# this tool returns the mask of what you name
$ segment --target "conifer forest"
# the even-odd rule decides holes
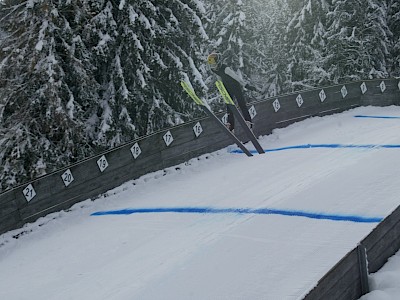
[[[202,114],[198,107],[185,95],[179,83],[182,79],[190,82],[198,93],[216,110],[223,108],[214,84],[216,79],[207,66],[206,59],[210,52],[220,52],[225,62],[262,92],[245,92],[249,100],[262,99],[289,92],[353,81],[400,76],[400,2],[396,0],[134,0],[0,0],[0,192],[27,181],[153,132],[194,119]]]

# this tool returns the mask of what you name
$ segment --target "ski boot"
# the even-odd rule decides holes
[[[253,128],[254,123],[253,123],[249,121],[245,121],[247,126],[252,130]]]
[[[225,123],[225,125],[234,135],[234,127],[233,129],[231,123]]]

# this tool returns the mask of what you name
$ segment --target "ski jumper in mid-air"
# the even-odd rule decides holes
[[[232,100],[236,100],[242,112],[243,117],[250,128],[252,127],[251,118],[248,110],[246,105],[246,101],[244,97],[243,91],[243,87],[249,90],[257,90],[248,84],[231,69],[231,68],[224,64],[222,62],[221,54],[217,53],[211,53],[208,57],[207,61],[210,68],[215,74],[219,76],[223,83]],[[234,123],[234,118],[233,114],[229,105],[227,105],[227,111],[228,115],[227,126],[229,130],[234,131],[235,124]]]

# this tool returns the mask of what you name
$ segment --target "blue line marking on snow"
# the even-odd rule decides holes
[[[379,223],[384,219],[380,217],[366,217],[354,215],[342,215],[334,214],[316,213],[303,211],[289,210],[271,209],[263,208],[259,209],[243,208],[223,208],[201,207],[166,207],[164,208],[146,208],[128,209],[108,211],[103,211],[92,213],[91,216],[123,215],[140,214],[176,213],[195,214],[246,214],[269,215],[276,215],[296,217],[303,217],[313,219],[337,221],[345,221],[359,223]]]
[[[361,115],[356,115],[353,117],[358,118],[365,118],[382,119],[400,119],[400,117],[396,116],[377,116]]]
[[[267,153],[270,152],[275,152],[288,150],[299,149],[325,148],[337,149],[341,148],[346,149],[382,149],[380,148],[387,149],[393,149],[397,148],[400,149],[400,144],[385,144],[381,145],[377,144],[367,144],[363,145],[347,144],[349,145],[341,144],[306,144],[302,145],[299,145],[283,147],[271,149],[267,149],[263,150]],[[244,152],[240,149],[236,149],[229,151],[229,153],[233,153],[240,154]],[[258,152],[254,150],[250,150],[251,153],[258,153]]]

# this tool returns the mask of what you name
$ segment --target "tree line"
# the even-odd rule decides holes
[[[217,1],[203,0],[4,0],[0,4],[0,191],[100,152],[169,126],[177,125],[202,114],[183,93],[179,85],[180,79],[188,80],[217,110],[220,104],[214,85],[215,80],[205,65],[207,54],[213,51],[220,52],[226,63],[262,90],[262,94],[252,97],[264,97],[307,88],[355,80],[400,76],[400,4],[394,0],[280,0],[223,0]]]

